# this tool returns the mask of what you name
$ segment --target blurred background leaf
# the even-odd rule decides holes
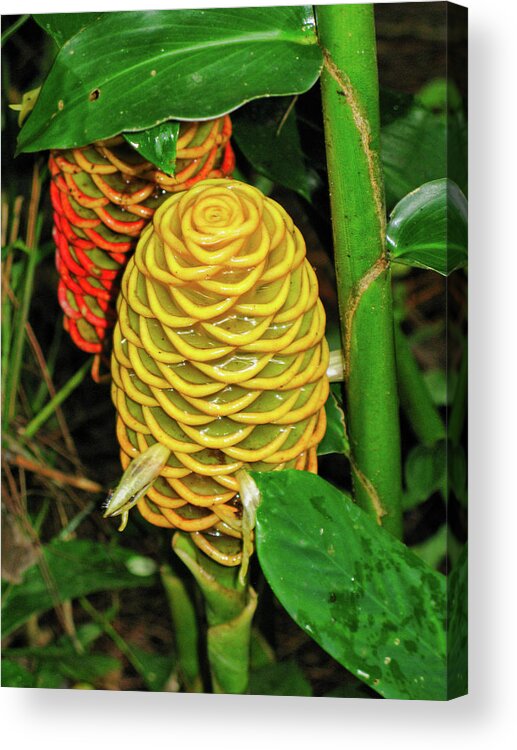
[[[252,695],[289,696],[303,696],[308,697],[312,695],[311,687],[300,668],[294,661],[288,661],[270,664],[251,672],[248,693]]]
[[[296,100],[292,97],[278,97],[249,103],[235,112],[232,119],[234,137],[237,144],[246,158],[257,171],[276,183],[293,190],[310,202],[316,189],[321,186],[322,180],[302,151],[296,111]]]
[[[380,117],[384,120],[381,133],[381,156],[384,170],[387,207],[390,212],[398,201],[424,183],[447,177],[456,183],[464,194],[467,194],[467,124],[460,97],[452,82],[441,78],[426,84],[414,98],[410,107],[406,98],[393,115],[393,101],[386,102]],[[387,111],[387,117],[382,118],[382,113]]]
[[[26,622],[31,615],[41,613],[58,603],[94,592],[148,586],[156,582],[155,575],[136,575],[130,571],[131,562],[137,556],[133,551],[119,546],[102,544],[88,539],[77,539],[70,541],[54,540],[42,548],[40,563],[29,568],[25,573],[22,583],[7,590],[3,604],[2,628],[4,637]]]

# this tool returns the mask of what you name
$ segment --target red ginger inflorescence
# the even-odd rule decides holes
[[[65,314],[64,326],[80,349],[97,355],[92,373],[97,380],[100,359],[109,353],[111,330],[115,321],[115,303],[121,275],[141,233],[168,194],[184,191],[203,179],[230,176],[234,167],[234,154],[230,143],[231,123],[229,115],[208,122],[181,122],[177,148],[175,176],[169,176],[147,161],[120,136],[84,147],[52,151],[49,160],[51,176],[51,199],[54,211],[54,238],[56,246],[56,265],[60,277],[58,291],[59,302]]]

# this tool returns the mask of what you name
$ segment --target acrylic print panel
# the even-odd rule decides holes
[[[2,369],[4,434],[2,536],[3,686],[300,696],[322,696],[440,701],[466,694],[466,596],[467,192],[466,9],[448,2],[40,14],[3,17]]]

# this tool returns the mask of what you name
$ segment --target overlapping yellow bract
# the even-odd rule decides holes
[[[285,468],[317,470],[316,448],[326,429],[324,405],[328,395],[328,348],[324,337],[325,317],[315,274],[307,259],[303,237],[283,208],[254,188],[235,180],[207,180],[184,193],[170,197],[156,212],[152,223],[145,229],[123,277],[112,361],[112,395],[118,414],[117,430],[123,466],[157,441],[171,449],[171,456],[156,483],[137,504],[144,518],[159,526],[191,532],[195,544],[224,565],[240,564],[241,511],[236,473],[242,467],[261,471]],[[226,542],[235,538],[234,548]]]

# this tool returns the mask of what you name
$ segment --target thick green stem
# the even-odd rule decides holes
[[[197,549],[188,534],[177,532],[173,539],[173,549],[191,572],[199,585],[205,602],[207,621],[207,652],[212,680],[213,691],[217,693],[238,694],[246,693],[249,679],[251,632],[251,623],[257,604],[257,595],[247,581],[241,582],[238,568],[227,568],[213,561]]]
[[[392,297],[390,272],[385,246],[385,211],[383,183],[379,157],[380,124],[373,5],[317,6],[318,35],[324,54],[324,69],[321,77],[327,160],[331,200],[336,270],[345,366],[346,401],[355,497],[357,502],[397,537],[402,535],[400,435],[393,330]]]
[[[445,439],[445,426],[436,406],[433,401],[418,364],[415,360],[408,341],[398,324],[395,324],[395,337],[398,379],[399,395],[401,406],[407,417],[416,435],[424,445],[430,445],[439,440]]]

